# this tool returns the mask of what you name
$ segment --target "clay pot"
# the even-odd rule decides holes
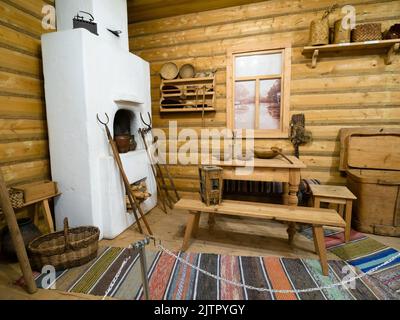
[[[119,153],[126,153],[130,151],[131,145],[131,136],[129,135],[116,135],[114,138],[115,141],[118,149]]]
[[[29,218],[22,218],[17,220],[18,225],[26,248],[30,242],[36,238],[42,235],[38,228],[34,225],[33,221]],[[3,255],[12,260],[16,260],[17,258],[16,254],[8,227],[6,227],[3,231],[1,238],[1,251]]]

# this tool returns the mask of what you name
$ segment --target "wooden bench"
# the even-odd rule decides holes
[[[293,206],[275,205],[259,203],[227,200],[223,201],[221,205],[215,206],[206,206],[202,201],[193,199],[182,199],[175,204],[175,209],[179,209],[188,210],[190,214],[186,228],[182,248],[182,252],[188,249],[191,237],[196,235],[198,228],[201,213],[217,214],[256,218],[285,222],[290,224],[297,223],[307,224],[312,225],[315,248],[318,255],[319,255],[322,269],[324,275],[328,275],[328,267],[326,253],[326,248],[324,240],[323,226],[345,227],[346,223],[338,214],[335,210],[300,207]],[[289,241],[291,237],[289,227]]]

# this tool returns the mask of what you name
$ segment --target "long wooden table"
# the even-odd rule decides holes
[[[212,164],[223,168],[223,179],[228,180],[261,181],[266,182],[283,182],[284,192],[283,199],[285,205],[296,206],[298,205],[298,197],[297,195],[301,179],[301,170],[307,167],[301,160],[293,156],[288,156],[292,163],[280,156],[273,159],[255,159],[248,161],[235,160],[231,161],[217,161],[213,160]],[[296,230],[295,223],[289,222],[288,225],[289,242],[292,243]],[[215,223],[213,215],[210,215],[210,223],[211,227]]]
[[[328,268],[325,243],[324,240],[323,226],[345,227],[346,223],[338,214],[335,210],[288,206],[282,205],[275,205],[260,203],[237,201],[227,200],[223,201],[221,205],[213,206],[207,206],[201,200],[193,199],[181,199],[175,204],[174,208],[188,210],[189,216],[182,247],[182,251],[187,250],[192,236],[195,237],[199,226],[199,222],[201,213],[219,214],[226,215],[247,217],[278,221],[294,223],[302,223],[311,225],[313,229],[314,241],[316,251],[320,258],[322,270],[324,275],[328,275]],[[290,234],[288,229],[289,239],[290,241]]]

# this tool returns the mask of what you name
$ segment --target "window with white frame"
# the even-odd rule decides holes
[[[291,62],[291,45],[276,45],[271,47],[258,49],[250,48],[244,50],[240,48],[233,48],[228,53],[227,83],[228,123],[228,127],[234,130],[247,129],[253,129],[255,137],[264,138],[275,138],[288,137],[289,117]]]

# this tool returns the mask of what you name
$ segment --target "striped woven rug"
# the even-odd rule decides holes
[[[182,263],[165,253],[147,251],[148,274],[151,299],[158,300],[248,300],[258,299],[269,300],[308,300],[312,299],[327,300],[365,300],[400,299],[395,293],[375,279],[367,276],[357,280],[355,289],[349,289],[341,286],[307,293],[272,293],[254,291],[231,285],[214,279]],[[284,290],[303,289],[325,286],[342,281],[349,272],[349,265],[343,261],[329,261],[329,276],[325,277],[321,273],[319,261],[310,259],[292,259],[272,257],[243,257],[209,254],[179,253],[179,256],[194,265],[215,275],[243,284],[259,287]],[[113,286],[109,296],[120,299],[143,299],[143,294],[139,258],[132,250],[112,247],[107,247],[99,250],[98,258],[84,266],[57,273],[56,290],[103,296],[125,259],[129,259],[122,271],[119,279]],[[38,286],[43,288],[42,281],[44,275],[38,275],[36,279]]]
[[[387,246],[371,238],[364,234],[352,230],[350,241],[346,244],[344,241],[344,232],[324,229],[325,237],[325,242],[328,250],[351,265],[356,267],[365,272],[367,272],[375,267],[380,265],[384,262],[397,255],[399,251],[393,248]],[[395,292],[400,293],[400,256],[391,263],[380,269],[370,277],[372,277]],[[307,228],[302,231],[303,234],[310,239],[312,239],[312,228]]]

